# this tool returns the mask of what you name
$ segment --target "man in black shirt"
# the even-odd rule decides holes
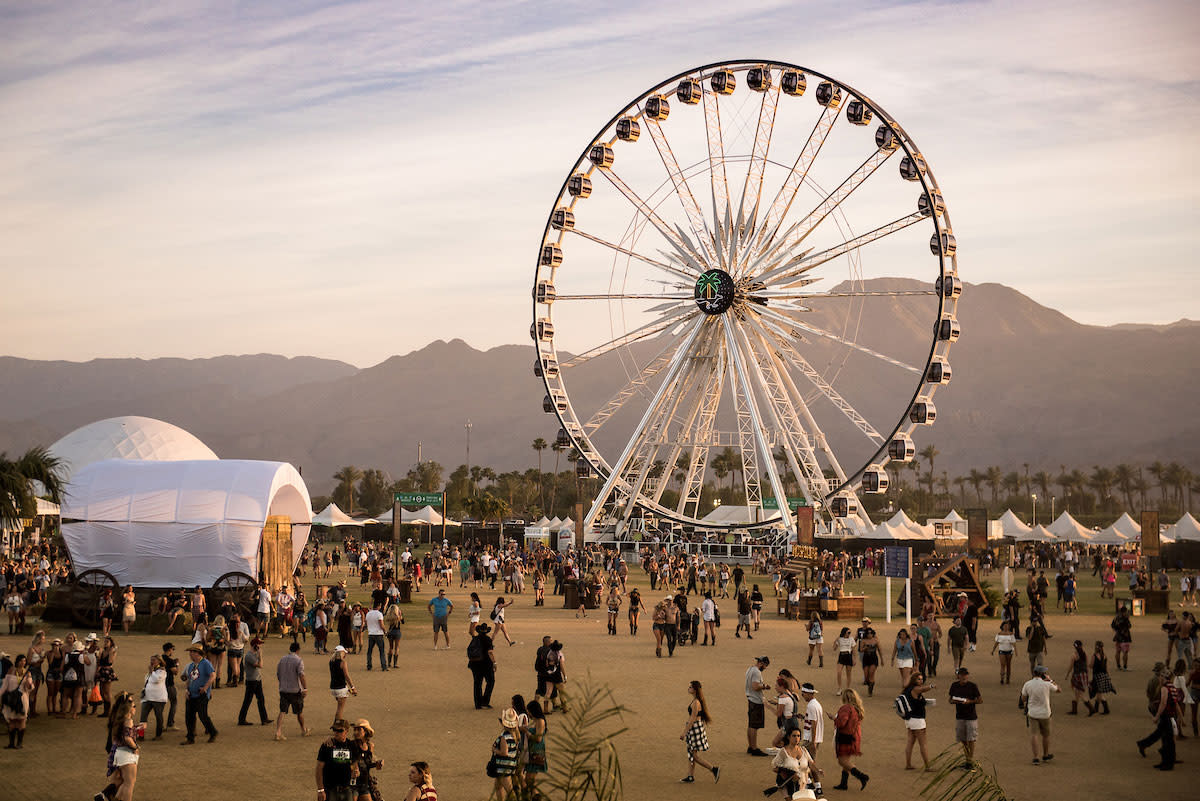
[[[957,679],[949,687],[949,701],[955,705],[956,719],[956,739],[962,746],[967,765],[973,762],[973,756],[978,734],[978,718],[975,706],[983,701],[977,685],[971,681],[968,669],[964,666],[957,669]]]
[[[167,719],[167,730],[176,731],[175,718],[177,703],[177,692],[174,680],[179,668],[179,662],[173,655],[175,648],[171,642],[165,642],[162,647],[162,659],[166,676],[165,682],[169,703]]]
[[[468,666],[472,673],[474,704],[476,709],[491,708],[490,702],[495,680],[496,665],[492,639],[486,635],[492,629],[484,622],[476,627],[476,633],[467,647]]]
[[[357,760],[359,756],[359,749],[355,742],[348,739],[348,723],[339,719],[331,726],[332,736],[320,746],[315,774],[317,785],[318,801],[355,801],[356,796],[353,788],[357,775]]]

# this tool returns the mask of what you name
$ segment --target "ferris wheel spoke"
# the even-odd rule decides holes
[[[700,413],[698,418],[687,470],[677,506],[678,514],[689,514],[694,517],[699,517],[699,503],[715,428],[715,422],[720,403],[728,361],[727,352],[723,340],[718,339],[715,368],[708,381],[700,405]]]
[[[824,498],[828,493],[828,485],[817,459],[817,455],[808,432],[800,420],[794,403],[789,395],[785,379],[786,375],[773,348],[756,330],[754,338],[742,331],[747,340],[748,352],[754,356],[774,415],[777,428],[784,436],[780,445],[791,470],[802,483],[802,488],[807,498]],[[800,403],[806,415],[809,410]],[[814,429],[816,422],[810,422]]]
[[[814,253],[808,252],[795,256],[779,266],[768,269],[757,276],[759,281],[784,284],[790,279],[801,275],[820,265],[909,227],[926,218],[919,212],[915,212],[825,250]]]
[[[647,409],[617,461],[611,465],[609,474],[601,491],[583,523],[585,530],[592,524],[623,474],[647,427],[670,388],[674,386],[676,378],[706,321],[701,314],[701,319],[697,320],[672,358],[665,375]]]
[[[839,116],[838,109],[834,107],[825,107],[816,123],[785,181],[777,193],[765,216],[760,232],[760,245],[773,240],[797,193]]]
[[[740,398],[745,405],[745,411],[752,425],[752,445],[748,448],[743,446],[743,459],[749,454],[754,458],[762,456],[773,492],[777,499],[783,499],[782,503],[786,508],[786,494],[782,482],[774,465],[773,452],[766,439],[764,424],[750,380],[746,363],[738,343],[731,316],[722,315],[726,340],[726,347],[736,379],[741,391]],[[788,521],[788,526],[792,527],[788,515],[784,515],[783,519]],[[761,494],[756,505],[761,508]],[[751,506],[755,505],[748,497],[748,502]]]
[[[599,237],[578,229],[571,229],[570,232],[597,244],[640,261],[664,271],[679,279],[689,282],[695,281],[695,276],[680,268],[655,259],[603,239]]]
[[[752,239],[756,224],[761,197],[764,172],[771,143],[780,91],[780,82],[773,82],[772,86],[763,93],[755,134],[755,138],[739,205],[738,218],[733,234],[735,241],[739,243]],[[744,263],[738,266],[737,274],[740,275]]]
[[[694,293],[662,294],[610,293],[600,293],[598,294],[577,294],[555,295],[555,302],[567,300],[658,300],[667,301],[671,300],[684,301],[694,301]]]
[[[805,292],[781,290],[777,291],[766,290],[754,292],[749,296],[769,300],[818,300],[828,298],[877,297],[922,296],[938,295],[936,291],[930,290],[890,291],[860,291],[838,292]]]
[[[923,375],[924,370],[896,359],[820,328],[814,325],[802,322],[792,317],[785,315],[766,307],[756,306],[754,310],[761,315],[798,329],[803,332],[834,341],[880,360],[911,372]]]
[[[710,91],[703,91],[703,101],[710,177],[713,205],[713,218],[718,233],[716,245],[723,269],[728,269],[728,262],[726,250],[730,226],[724,222],[729,219],[729,192],[725,166],[724,146],[717,95]]]
[[[879,149],[873,153],[835,189],[826,196],[807,216],[791,226],[783,237],[772,246],[769,241],[767,245],[769,253],[785,253],[800,245],[817,227],[824,219],[850,197],[895,151]]]
[[[595,433],[635,395],[645,390],[649,379],[656,375],[669,364],[672,354],[667,353],[673,346],[678,348],[678,343],[671,342],[642,369],[636,374],[615,394],[583,424],[582,428],[585,434],[589,436]]]
[[[692,275],[680,270],[686,277],[693,278],[704,269],[704,258],[667,223],[622,179],[609,167],[599,167],[598,171],[627,199],[646,220],[650,222],[669,243],[675,248],[678,258],[694,270]]]
[[[567,360],[560,365],[560,369],[565,370],[569,368],[578,366],[590,360],[606,354],[618,348],[660,333],[701,314],[695,307],[689,310],[686,306],[669,314],[665,318],[647,324],[590,349]]]
[[[884,439],[871,423],[835,390],[792,344],[787,334],[770,321],[753,320],[752,324],[763,338],[777,346],[789,363],[798,370],[871,441],[878,445],[883,443]]]
[[[676,195],[688,219],[693,235],[704,251],[710,264],[716,262],[714,239],[705,222],[704,216],[680,167],[674,153],[658,120],[642,115],[645,123],[675,190]]]

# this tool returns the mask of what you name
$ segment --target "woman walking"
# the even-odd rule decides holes
[[[162,658],[157,655],[150,656],[148,671],[145,677],[141,696],[140,723],[146,723],[152,710],[154,714],[156,726],[154,740],[160,740],[163,732],[163,714],[169,697],[166,685],[167,675]]]
[[[926,736],[926,707],[928,703],[923,694],[936,688],[933,684],[924,684],[925,676],[919,672],[914,672],[908,680],[901,695],[905,700],[909,711],[905,720],[907,735],[905,754],[905,770],[914,770],[911,760],[914,743],[919,745],[920,754],[927,771],[929,766]]]
[[[120,700],[111,718],[109,732],[111,743],[109,759],[109,778],[116,787],[114,798],[120,801],[132,801],[140,749],[134,737],[133,701],[131,696],[123,695]]]
[[[835,753],[841,769],[841,782],[832,789],[848,790],[848,777],[853,776],[860,781],[860,789],[864,789],[870,777],[855,767],[855,757],[861,755],[861,725],[865,715],[861,699],[856,691],[847,687],[840,695],[843,702],[836,715],[829,714],[835,725]]]
[[[849,689],[852,680],[853,668],[855,663],[854,656],[858,643],[851,635],[850,627],[843,627],[835,643],[838,655],[836,672],[837,684],[837,690],[839,694],[845,689]],[[845,681],[845,688],[843,688],[843,677]]]
[[[438,801],[437,791],[433,784],[430,768],[426,762],[418,761],[411,764],[408,777],[413,786],[409,790],[403,801]]]
[[[607,631],[610,636],[615,636],[617,632],[617,623],[622,599],[617,585],[614,583],[610,589],[606,600],[607,614]]]
[[[652,614],[652,630],[655,636],[656,648],[656,657],[661,658],[663,643],[666,632],[667,610],[667,605],[672,603],[669,598],[657,603]]]
[[[514,709],[506,707],[499,718],[502,728],[500,735],[493,741],[491,762],[489,773],[495,780],[493,796],[499,799],[507,799],[514,789],[513,778],[516,771],[520,740],[518,715]]]
[[[357,693],[350,676],[346,659],[347,649],[340,644],[335,647],[333,655],[329,663],[330,673],[330,691],[337,704],[333,721],[344,720],[344,710],[348,697]]]
[[[380,793],[378,779],[372,775],[372,770],[383,770],[384,760],[376,757],[373,727],[367,719],[359,719],[353,726],[354,743],[358,748],[358,755],[357,759],[358,771],[354,787],[355,801],[370,801]]]
[[[629,592],[629,607],[628,612],[630,631],[631,636],[638,634],[638,626],[641,612],[646,611],[639,590],[635,587]]]
[[[482,606],[480,596],[473,590],[470,594],[471,603],[468,610],[468,619],[469,623],[468,636],[474,637],[481,617],[481,608]]]
[[[111,636],[105,636],[103,648],[97,656],[97,667],[95,679],[98,686],[101,700],[103,704],[103,713],[106,717],[111,710],[112,706],[111,686],[117,679],[114,669],[115,658],[117,647]]]
[[[46,679],[44,667],[45,659],[45,648],[44,644],[46,635],[44,631],[39,630],[34,636],[31,645],[26,654],[28,669],[34,683],[29,695],[29,718],[39,717],[36,711],[39,689]]]
[[[996,636],[991,653],[995,654],[999,649],[1000,677],[1000,684],[1011,684],[1011,670],[1012,660],[1015,653],[1015,636],[1012,631],[1012,624],[1007,620],[1002,622],[1000,631]]]
[[[229,619],[228,628],[227,658],[228,662],[226,687],[236,687],[242,679],[242,664],[246,647],[250,639],[249,626],[241,621],[240,614],[234,612]]]
[[[806,625],[808,636],[808,651],[807,664],[811,666],[815,649],[819,662],[819,667],[823,667],[823,629],[821,620],[818,612],[813,612],[809,620]]]
[[[225,618],[218,613],[214,618],[206,634],[205,645],[209,659],[215,670],[213,689],[219,689],[221,685],[221,673],[228,644],[229,636],[229,630]]]
[[[384,616],[383,623],[386,633],[388,645],[387,663],[389,667],[398,667],[399,646],[402,635],[401,627],[404,622],[403,614],[398,604],[391,603]]]
[[[899,669],[900,682],[902,686],[908,686],[914,668],[915,656],[911,637],[907,629],[899,629],[889,661]]]
[[[548,725],[545,714],[540,702],[533,700],[527,707],[528,728],[526,733],[527,755],[524,771],[525,785],[530,791],[532,795],[536,796],[536,782],[538,775],[547,773],[546,738]]]
[[[1092,678],[1089,692],[1094,700],[1089,712],[1089,716],[1095,714],[1102,706],[1104,715],[1111,714],[1105,695],[1116,692],[1109,673],[1103,641],[1096,641],[1090,664]]]
[[[1079,704],[1083,703],[1089,711],[1089,716],[1096,713],[1087,698],[1089,686],[1088,663],[1088,658],[1080,640],[1075,640],[1073,644],[1073,653],[1067,677],[1073,692],[1073,698],[1069,715],[1077,715]]]
[[[116,607],[111,588],[105,590],[99,601],[99,609],[102,622],[102,635],[106,637],[110,634],[115,616],[116,612]]]
[[[688,719],[684,730],[679,739],[685,742],[689,763],[689,774],[681,779],[681,783],[693,783],[696,764],[711,771],[715,783],[720,779],[720,767],[708,764],[699,756],[700,752],[706,751],[710,749],[706,726],[711,720],[700,681],[693,680],[689,683],[688,692],[692,696],[688,706]]]
[[[136,619],[136,595],[132,586],[128,585],[125,590],[122,597],[122,624],[124,633],[128,634]]]
[[[11,668],[0,683],[0,708],[8,729],[9,744],[4,748],[13,749],[22,749],[27,720],[31,710],[29,694],[33,689],[34,682],[27,667],[27,658],[25,654],[18,654],[15,659]]]
[[[507,601],[502,597],[498,597],[490,616],[494,623],[493,627],[495,631],[503,634],[509,646],[515,645],[508,634],[505,622],[505,610],[515,602],[511,600]]]
[[[878,638],[875,630],[868,625],[858,645],[861,659],[865,683],[867,687],[869,696],[873,696],[877,669],[880,663]]]

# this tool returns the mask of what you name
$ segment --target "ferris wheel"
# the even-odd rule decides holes
[[[642,511],[688,524],[705,525],[716,504],[710,474],[740,501],[726,504],[719,527],[763,526],[780,509],[787,528],[795,529],[790,505],[813,505],[825,519],[869,524],[858,493],[883,493],[889,486],[888,463],[914,459],[913,431],[936,420],[934,393],[952,378],[947,352],[961,334],[955,311],[962,290],[949,214],[931,168],[911,137],[876,103],[842,82],[803,67],[779,62],[731,61],[688,70],[647,90],[612,117],[583,149],[555,199],[540,242],[533,291],[534,372],[544,384],[543,410],[560,421],[556,446],[576,450],[578,469],[604,481],[583,525],[619,523]]]

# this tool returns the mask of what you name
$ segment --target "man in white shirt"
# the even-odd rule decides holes
[[[817,690],[811,682],[806,682],[801,685],[801,697],[806,705],[805,709],[802,739],[805,747],[815,761],[818,750],[823,740],[824,718],[823,707],[816,699]],[[814,791],[819,798],[822,794],[821,781],[814,777]]]
[[[378,603],[366,614],[365,621],[368,638],[366,661],[366,667],[368,671],[372,670],[372,650],[377,647],[380,655],[381,671],[388,671],[385,647],[385,629],[383,623],[383,614]]]
[[[270,614],[272,607],[271,594],[264,583],[259,587],[255,619],[256,619],[256,633],[261,637],[265,637],[267,632]]]
[[[1039,665],[1034,668],[1034,676],[1021,687],[1021,704],[1025,710],[1030,730],[1033,764],[1038,765],[1054,758],[1050,750],[1051,693],[1061,692],[1060,688],[1050,679],[1049,669],[1043,665]],[[1039,752],[1039,739],[1041,747]]]
[[[762,670],[770,665],[769,657],[765,656],[755,657],[755,663],[746,671],[745,686],[745,693],[748,704],[747,753],[754,756],[767,756],[768,754],[759,748],[757,742],[758,730],[765,728],[765,709],[762,691],[769,687],[763,680]]]
[[[702,645],[707,646],[711,635],[712,643],[715,647],[716,641],[715,623],[716,615],[716,605],[711,596],[711,592],[706,591],[704,600],[701,605],[701,614],[704,630],[704,638]]]

